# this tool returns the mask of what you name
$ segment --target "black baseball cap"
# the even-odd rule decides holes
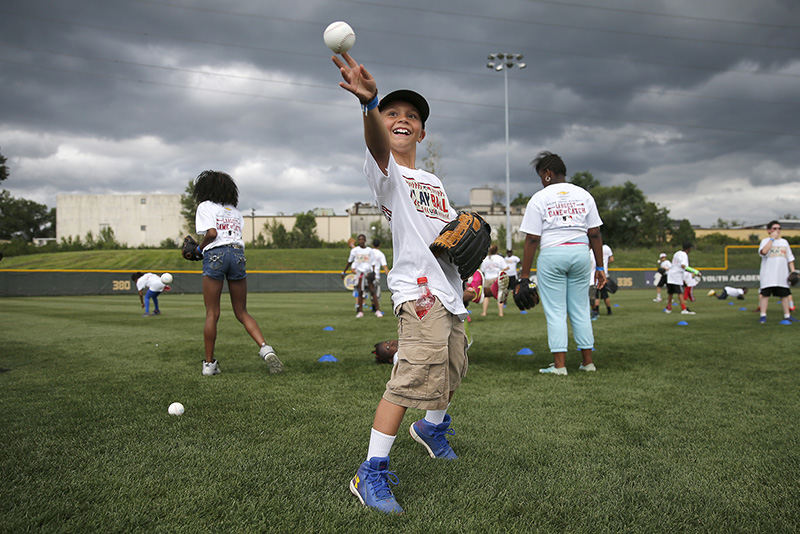
[[[398,101],[406,102],[416,107],[420,114],[423,128],[430,113],[430,109],[428,104],[424,97],[418,93],[414,91],[406,89],[401,89],[389,93],[380,100],[378,107],[380,112],[388,105],[393,102]]]

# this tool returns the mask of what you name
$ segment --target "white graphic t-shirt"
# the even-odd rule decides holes
[[[163,292],[165,286],[158,275],[148,272],[141,276],[136,283],[137,291],[141,291],[145,289],[148,289],[154,292]]]
[[[351,266],[358,274],[365,274],[373,271],[373,250],[369,247],[364,247],[356,246],[350,250],[348,262],[353,264]]]
[[[660,268],[664,270],[665,273],[668,272],[671,267],[672,263],[670,261],[665,259],[660,264]]]
[[[509,277],[517,277],[517,266],[521,260],[517,256],[512,254],[511,256],[506,256],[504,259],[506,263],[507,267],[506,266],[506,271]]]
[[[384,254],[381,250],[377,249],[372,249],[373,254],[372,267],[375,274],[376,280],[380,280],[381,270],[383,267],[387,267],[387,263],[386,258]]]
[[[736,288],[728,286],[725,286],[724,289],[728,297],[737,298],[744,295],[744,292],[742,288]]]
[[[788,288],[789,284],[787,280],[789,274],[788,263],[794,261],[794,257],[787,239],[779,238],[774,241],[771,248],[765,257],[760,252],[765,246],[769,242],[769,238],[765,238],[759,245],[759,255],[761,255],[760,280],[760,288],[775,287],[783,287]]]
[[[688,254],[682,250],[678,250],[673,256],[669,270],[667,272],[667,284],[682,285],[684,281],[684,273],[685,267],[689,267],[689,263]]]
[[[486,280],[493,280],[499,277],[500,272],[507,268],[506,260],[498,254],[494,254],[486,257],[481,264],[480,268]]]
[[[436,258],[429,248],[445,224],[458,216],[450,204],[441,182],[436,176],[421,169],[411,169],[397,164],[394,157],[390,156],[385,176],[367,148],[364,171],[376,201],[389,221],[393,239],[393,266],[386,280],[391,292],[395,311],[404,302],[418,299],[417,277],[427,277],[429,289],[442,303],[446,309],[463,320],[468,315],[462,300],[462,283],[456,266],[445,259]]]
[[[203,235],[210,229],[214,228],[217,232],[216,239],[205,247],[204,251],[225,245],[238,245],[244,248],[244,242],[242,236],[242,230],[244,223],[242,215],[236,207],[228,205],[224,206],[210,201],[204,201],[198,205],[196,213],[196,230],[198,234]]]
[[[580,187],[570,183],[550,185],[533,195],[528,204],[520,228],[523,233],[541,236],[540,248],[546,248],[572,242],[588,244],[587,229],[603,225],[594,200],[590,193]]]

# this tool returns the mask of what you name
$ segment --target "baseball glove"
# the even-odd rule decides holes
[[[187,235],[184,239],[182,246],[182,257],[187,260],[193,261],[197,261],[202,260],[203,256],[198,249],[198,244],[195,239],[191,235]]]
[[[800,281],[800,272],[796,271],[792,271],[789,275],[787,280],[791,286],[793,286],[797,285],[798,281]]]
[[[606,279],[606,283],[605,287],[609,293],[613,294],[617,292],[618,288],[618,285],[615,279],[610,277]]]
[[[539,302],[539,296],[536,284],[525,278],[519,280],[514,292],[514,301],[520,310],[526,310],[535,307]]]
[[[440,257],[445,254],[449,261],[456,265],[462,280],[467,280],[476,271],[487,254],[491,242],[490,225],[476,213],[460,212],[457,218],[449,222],[441,231],[439,235],[429,247],[436,257]]]

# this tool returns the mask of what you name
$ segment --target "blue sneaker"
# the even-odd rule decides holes
[[[450,460],[454,460],[458,458],[451,447],[445,435],[454,435],[454,430],[450,428],[451,418],[449,414],[446,414],[444,420],[441,424],[435,425],[423,419],[417,421],[411,425],[409,430],[413,439],[424,446],[432,458],[441,458]]]
[[[759,324],[766,324],[766,316],[760,316],[759,322],[761,323]]]
[[[360,501],[363,505],[385,513],[403,513],[403,509],[397,502],[389,486],[389,482],[395,485],[399,482],[395,473],[388,471],[389,457],[373,457],[361,464],[356,474],[350,481],[350,490]]]

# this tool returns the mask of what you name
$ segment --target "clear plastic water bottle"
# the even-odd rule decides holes
[[[417,280],[419,291],[419,296],[415,302],[416,313],[420,319],[424,318],[432,307],[433,307],[435,300],[433,295],[428,287],[428,282],[427,277],[419,277]]]

